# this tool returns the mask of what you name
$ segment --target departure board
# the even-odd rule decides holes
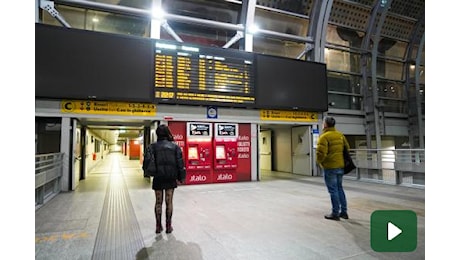
[[[184,104],[192,104],[209,105],[218,103],[219,105],[240,106],[251,107],[255,105],[254,76],[253,78],[253,54],[236,50],[232,50],[219,48],[190,46],[182,43],[174,43],[157,41],[155,44],[154,67],[154,82],[155,100],[159,103]]]

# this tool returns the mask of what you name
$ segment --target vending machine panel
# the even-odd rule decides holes
[[[216,145],[216,159],[219,160],[225,160],[227,158],[226,155],[225,146],[223,145]]]
[[[186,147],[187,153],[186,167],[188,176],[185,183],[189,184],[212,183],[212,161],[213,157],[212,152],[212,123],[192,122],[188,122],[187,125]]]
[[[237,148],[238,125],[229,123],[216,123],[215,128],[214,151],[214,169],[237,169],[237,164],[238,159]]]
[[[188,152],[188,159],[191,160],[198,160],[198,147],[194,146],[193,147],[189,147]]]

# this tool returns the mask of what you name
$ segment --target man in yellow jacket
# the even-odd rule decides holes
[[[344,171],[344,167],[343,150],[345,146],[349,150],[349,145],[343,134],[335,129],[335,118],[328,116],[326,116],[323,121],[323,131],[318,140],[316,152],[316,158],[317,162],[323,170],[323,174],[326,186],[330,195],[332,206],[332,212],[324,217],[327,219],[334,220],[340,220],[340,217],[348,220],[347,207],[347,203],[345,193],[342,186],[342,182]]]

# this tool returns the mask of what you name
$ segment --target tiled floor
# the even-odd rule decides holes
[[[174,195],[173,232],[169,234],[155,234],[154,206],[155,197],[149,180],[143,178],[138,161],[130,161],[119,154],[110,154],[93,169],[86,180],[82,181],[76,191],[61,193],[35,212],[35,259],[222,259],[386,259],[425,259],[425,191],[420,189],[344,180],[344,184],[349,206],[350,220],[333,221],[324,219],[323,215],[330,212],[330,199],[321,177],[308,177],[279,173],[264,172],[259,182],[247,182],[220,184],[210,184],[178,187]],[[405,253],[381,253],[373,251],[370,245],[370,215],[376,210],[411,210],[417,213],[418,235],[417,250]]]

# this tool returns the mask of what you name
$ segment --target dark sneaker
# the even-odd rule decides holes
[[[348,214],[346,213],[341,213],[340,212],[339,217],[345,219],[349,219]]]
[[[323,216],[326,218],[326,219],[339,221],[340,220],[339,216],[331,214]]]

